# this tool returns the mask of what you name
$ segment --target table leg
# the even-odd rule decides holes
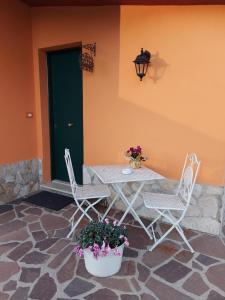
[[[147,229],[134,209],[133,206],[143,187],[145,183],[146,182],[142,182],[133,197],[132,201],[130,203],[129,201],[123,192],[121,187],[117,184],[115,184],[113,185],[115,189],[120,196],[127,208],[125,212],[119,222],[118,225],[121,225],[128,213],[131,212],[134,217],[145,231],[151,240],[152,238],[152,236],[148,229]]]
[[[116,192],[116,194],[114,198],[109,205],[103,216],[101,218],[102,221],[105,219],[110,210],[114,204],[118,199],[119,197],[119,193],[114,189]],[[123,183],[122,186],[123,187],[126,183]]]
[[[122,197],[121,193],[125,194],[122,192],[122,188],[118,185],[120,184],[112,184],[112,185],[114,189],[117,193],[117,194],[120,198],[120,201],[121,199],[123,203],[125,207],[125,208],[129,206],[130,203],[129,200],[124,200],[124,198],[128,199],[127,198],[124,194]],[[127,212],[126,213],[127,209],[126,209],[124,214],[122,216],[119,222],[120,225],[124,220],[129,211]],[[131,214],[133,215],[134,219],[138,219],[136,217],[136,214],[135,216],[131,210]]]

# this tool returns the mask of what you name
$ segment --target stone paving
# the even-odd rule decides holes
[[[96,278],[86,272],[83,259],[77,258],[73,252],[74,242],[65,238],[69,228],[68,220],[74,210],[73,204],[58,212],[52,211],[19,201],[10,204],[0,206],[0,300],[18,300],[35,299],[46,300],[55,299],[59,300],[78,299],[112,300],[116,299],[127,300],[188,300],[192,299],[213,300],[220,300],[225,299],[225,241],[219,237],[192,231],[186,231],[186,235],[196,251],[194,254],[190,253],[174,231],[170,234],[169,238],[152,252],[146,250],[150,242],[147,236],[130,216],[125,219],[129,232],[130,247],[125,250],[122,267],[119,273],[109,278]],[[160,224],[157,229],[158,233],[166,231],[166,225]],[[110,216],[117,219],[121,216],[121,212],[115,211]]]

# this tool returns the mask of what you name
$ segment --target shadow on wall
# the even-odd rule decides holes
[[[156,54],[152,54],[151,60],[150,67],[148,70],[148,72],[147,77],[148,77],[153,80],[154,84],[155,83],[163,77],[165,73],[168,66],[169,66],[164,59],[159,56],[159,52],[157,50]]]
[[[112,132],[113,138],[107,139],[107,149],[109,149],[108,158],[104,163],[108,163],[113,161],[118,163],[125,162],[123,159],[123,153],[130,145],[141,145],[144,150],[144,154],[150,158],[145,164],[150,167],[156,170],[166,177],[173,179],[179,179],[185,156],[187,152],[195,152],[202,162],[198,178],[198,182],[222,185],[224,184],[225,148],[225,143],[217,139],[179,123],[171,120],[156,113],[143,108],[130,102],[125,99],[119,98],[119,100],[114,102],[114,106],[110,110],[110,114],[102,116],[101,124],[104,124],[104,131],[98,134],[106,137],[104,132]],[[99,157],[104,156],[104,153],[99,153]],[[100,147],[102,152],[105,147]],[[103,146],[105,139],[102,139]]]
[[[124,97],[119,97],[116,92],[119,91],[119,83],[117,79],[111,82],[113,86],[113,93],[108,95],[109,89],[102,89],[102,93],[109,102],[103,104],[108,108],[95,123],[97,135],[100,137],[98,145],[95,139],[89,139],[88,145],[93,151],[95,159],[92,163],[106,164],[111,163],[128,163],[124,158],[124,152],[131,146],[141,145],[144,150],[144,154],[150,158],[145,164],[171,179],[179,179],[185,156],[187,152],[195,152],[202,162],[197,182],[220,185],[224,185],[225,173],[225,142],[201,131],[197,129],[193,126],[197,120],[198,115],[185,111],[190,121],[190,127],[178,121],[174,121],[159,113],[152,111],[150,107],[145,108],[138,104],[139,99],[142,103],[142,91],[140,86],[140,96],[136,98],[135,103]],[[155,83],[163,77],[169,65],[157,52],[153,56],[151,66],[148,71],[147,77],[150,77]],[[130,97],[135,97],[131,91]],[[107,142],[107,152],[106,149],[106,140]],[[138,78],[135,78],[139,83]]]

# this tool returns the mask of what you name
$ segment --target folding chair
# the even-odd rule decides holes
[[[100,219],[100,214],[94,206],[102,200],[102,199],[110,196],[110,190],[106,185],[100,184],[93,185],[89,184],[81,186],[77,184],[75,178],[69,149],[65,149],[65,159],[68,173],[72,192],[77,208],[76,210],[70,219],[71,226],[71,230],[67,236],[69,238],[80,222],[85,215],[91,222],[92,218],[88,213],[89,209],[92,209],[97,215]],[[81,213],[80,217],[75,221],[75,217],[79,211]],[[97,199],[92,204],[89,200],[91,199]]]
[[[156,218],[150,224],[147,228],[151,230],[153,235],[154,243],[149,249],[151,251],[158,245],[159,245],[166,236],[175,228],[192,253],[195,252],[191,246],[185,236],[180,224],[183,219],[188,208],[190,203],[192,193],[198,172],[200,164],[200,162],[195,154],[187,154],[184,165],[181,177],[177,191],[175,195],[166,194],[150,193],[143,193],[145,207],[151,209],[155,210],[158,214]],[[158,239],[156,238],[153,225],[162,217],[163,217],[167,223],[171,224],[171,227]],[[178,216],[173,214],[174,210]]]

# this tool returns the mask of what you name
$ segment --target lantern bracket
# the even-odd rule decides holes
[[[91,43],[83,45],[82,44],[82,48],[86,50],[81,54],[80,62],[80,66],[81,70],[84,70],[89,72],[93,72],[94,70],[94,56],[96,56],[96,43]]]

